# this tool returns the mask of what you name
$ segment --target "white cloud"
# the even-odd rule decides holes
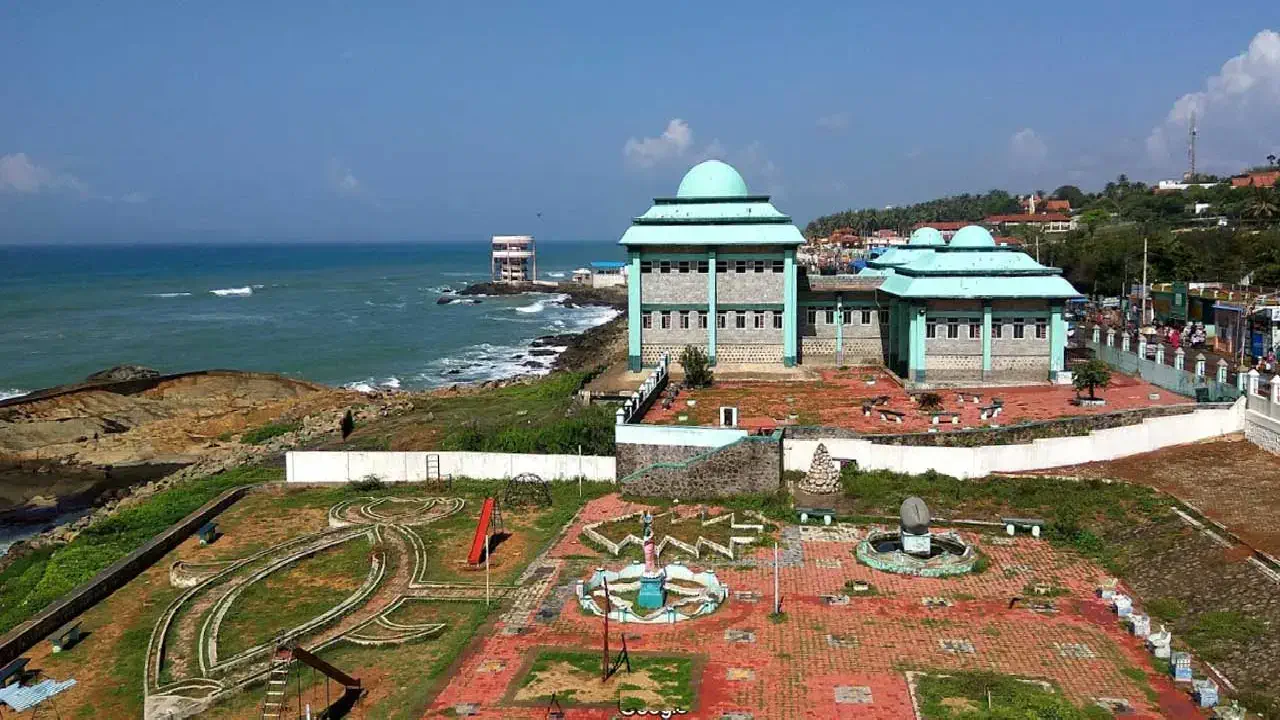
[[[25,153],[19,153],[0,156],[0,191],[7,191],[31,194],[47,191],[70,190],[88,195],[88,186],[73,175],[56,173],[48,168],[34,163]]]
[[[359,181],[354,175],[351,169],[342,164],[338,159],[334,158],[330,160],[328,173],[330,186],[337,193],[351,195],[362,193],[363,188]]]
[[[1196,116],[1203,146],[1209,150],[1206,159],[1220,158],[1224,164],[1228,158],[1251,157],[1275,148],[1280,122],[1280,33],[1264,29],[1254,36],[1245,52],[1226,61],[1218,73],[1207,79],[1202,90],[1186,94],[1176,100],[1162,122],[1153,128],[1146,141],[1146,149],[1152,161],[1164,166],[1181,159],[1192,114]],[[1256,158],[1248,162],[1260,162],[1262,158]],[[1240,168],[1222,168],[1231,172]]]
[[[678,118],[670,120],[664,132],[658,137],[650,137],[641,139],[629,138],[625,143],[623,149],[624,160],[633,167],[647,169],[682,157],[693,144],[693,133],[688,123]]]
[[[1023,128],[1012,135],[1009,142],[1009,149],[1011,161],[1016,168],[1031,169],[1037,167],[1044,161],[1048,153],[1048,148],[1046,144],[1032,128]]]
[[[842,131],[848,128],[850,123],[851,117],[849,113],[845,112],[840,112],[822,116],[817,119],[816,123],[819,128],[832,132],[837,132]]]

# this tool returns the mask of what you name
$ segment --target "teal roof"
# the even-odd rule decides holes
[[[970,225],[959,230],[953,237],[949,245],[953,248],[968,247],[995,247],[996,243],[988,230],[976,225]]]
[[[937,229],[930,227],[921,227],[914,231],[909,238],[909,245],[914,246],[940,246],[946,244],[941,234]]]
[[[686,173],[677,190],[677,198],[718,198],[745,197],[749,195],[746,183],[735,168],[718,160],[707,160],[695,166]]]
[[[776,209],[769,201],[769,196],[749,196],[746,184],[736,170],[722,162],[713,160],[698,164],[686,174],[675,198],[656,198],[652,207],[642,215],[633,219],[633,224],[622,237],[620,244],[630,246],[672,246],[677,245],[710,246],[755,245],[796,246],[804,244],[805,240],[790,218]]]
[[[905,298],[1030,298],[1063,299],[1081,296],[1062,275],[1060,269],[1041,265],[1026,253],[1006,247],[997,247],[989,232],[977,226],[968,226],[958,231],[949,244],[933,243],[942,237],[930,228],[922,228],[913,233],[909,246],[889,250],[868,265],[860,274],[885,276],[881,291]]]
[[[777,245],[792,246],[805,244],[805,239],[796,227],[790,224],[725,225],[651,225],[637,224],[630,227],[623,235],[620,244],[630,246],[716,245]]]

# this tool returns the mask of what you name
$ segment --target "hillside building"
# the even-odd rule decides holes
[[[913,384],[1044,382],[1064,369],[1066,334],[1063,304],[1078,295],[1057,269],[1043,266],[1015,248],[998,246],[988,231],[976,225],[960,229],[949,244],[935,228],[919,228],[905,244],[872,258],[858,274],[810,275],[796,264],[796,251],[805,241],[789,217],[776,210],[768,196],[751,195],[737,170],[719,161],[707,161],[688,171],[673,198],[661,198],[623,234],[632,280],[628,285],[629,363],[633,371],[654,363],[665,353],[676,357],[686,345],[702,346],[716,364],[793,365],[882,365]]]

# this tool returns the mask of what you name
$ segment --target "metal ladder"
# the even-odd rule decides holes
[[[278,655],[274,655],[268,678],[260,718],[264,720],[268,718],[278,718],[282,717],[287,704],[287,682],[292,660]]]
[[[426,474],[427,480],[440,480],[440,459],[438,454],[428,454],[426,457]]]

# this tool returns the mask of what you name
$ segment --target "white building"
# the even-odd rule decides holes
[[[497,282],[516,282],[533,281],[537,279],[535,246],[533,237],[528,235],[494,235],[491,241],[491,280]]]

